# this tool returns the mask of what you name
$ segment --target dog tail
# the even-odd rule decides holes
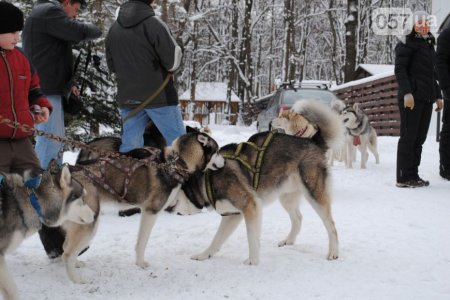
[[[343,143],[345,129],[342,122],[338,115],[333,111],[331,107],[315,100],[304,100],[300,101],[297,101],[293,106],[291,110],[303,116],[311,123],[316,125],[319,129],[320,134],[324,140],[326,145],[329,149],[338,147]]]

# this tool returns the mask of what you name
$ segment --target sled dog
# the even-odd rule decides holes
[[[368,149],[372,152],[376,160],[376,164],[379,164],[379,156],[377,148],[377,134],[374,128],[370,126],[368,117],[361,109],[358,103],[356,103],[351,106],[347,106],[344,110],[341,115],[344,125],[347,131],[346,141],[347,155],[346,163],[348,168],[352,168],[352,163],[356,155],[355,152],[357,147],[361,153],[361,168],[365,170],[368,157]]]
[[[159,213],[168,207],[173,205],[181,186],[182,181],[164,168],[164,164],[168,164],[173,156],[179,156],[175,166],[182,169],[186,177],[190,174],[197,172],[202,172],[208,169],[215,170],[224,166],[224,158],[218,153],[219,147],[215,140],[203,133],[198,132],[194,133],[188,133],[175,140],[171,146],[165,147],[160,157],[161,161],[157,163],[138,166],[130,175],[116,167],[119,163],[123,168],[133,169],[136,161],[126,157],[121,157],[105,163],[88,162],[81,169],[72,172],[73,176],[85,186],[87,192],[84,196],[84,200],[98,213],[101,201],[108,200],[139,207],[142,212],[136,247],[136,264],[145,269],[149,264],[144,260],[145,249],[153,226]],[[63,246],[64,252],[62,256],[65,263],[68,276],[74,283],[83,283],[82,277],[74,268],[80,263],[76,260],[78,253],[86,247],[95,234],[98,221],[91,224],[82,225],[68,222],[62,225],[66,233],[66,238]],[[102,173],[102,180],[118,194],[112,194],[101,184],[92,181],[89,172],[97,174]],[[145,158],[147,153],[143,148],[134,150],[142,154],[134,153],[132,156]],[[130,181],[126,187],[126,180]]]
[[[333,165],[334,156],[336,152],[340,152],[340,150],[344,144],[344,126],[339,116],[329,107],[315,100],[303,100],[295,103],[291,109],[289,110],[282,111],[278,117],[272,120],[272,126],[276,129],[282,129],[286,134],[293,135],[298,137],[311,138],[319,131],[327,144],[328,149],[327,154],[327,159],[330,165]]]
[[[24,177],[17,174],[0,174],[0,292],[6,300],[18,299],[18,291],[13,279],[6,267],[5,254],[13,251],[20,245],[23,240],[39,230],[42,223],[49,227],[58,226],[66,221],[82,226],[93,223],[96,216],[94,212],[83,200],[84,188],[77,180],[73,179],[67,166],[63,166],[57,175],[44,172],[36,177],[31,178],[31,172],[26,172]]]
[[[222,245],[234,231],[242,219],[245,219],[249,250],[249,257],[243,262],[248,265],[255,265],[259,263],[260,255],[260,240],[263,205],[270,203],[278,198],[289,215],[291,222],[291,229],[287,237],[279,242],[278,246],[293,245],[301,227],[302,216],[299,209],[300,195],[304,195],[321,218],[327,230],[329,241],[328,259],[338,259],[338,238],[331,212],[331,204],[328,179],[328,169],[325,155],[327,148],[327,142],[320,133],[315,135],[311,138],[301,138],[272,131],[258,133],[249,138],[247,142],[239,144],[230,144],[221,148],[220,153],[227,159],[224,167],[215,171],[208,171],[203,174],[198,172],[189,178],[184,187],[188,199],[199,208],[206,207],[213,207],[222,217],[221,222],[217,232],[208,248],[199,254],[192,256],[193,260],[204,260],[209,258],[219,251]]]

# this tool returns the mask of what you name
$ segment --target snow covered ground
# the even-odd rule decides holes
[[[82,285],[72,284],[67,277],[61,260],[50,261],[45,255],[37,234],[31,237],[14,253],[7,257],[7,263],[15,278],[22,299],[33,300],[80,299],[159,299],[378,299],[450,299],[450,182],[442,180],[438,174],[438,145],[433,137],[429,137],[424,147],[420,176],[431,181],[430,187],[418,189],[400,189],[395,187],[395,158],[397,137],[380,137],[379,142],[381,165],[374,164],[374,157],[370,156],[367,169],[361,170],[358,162],[355,169],[347,169],[339,162],[331,169],[332,183],[333,213],[340,240],[340,258],[335,261],[326,261],[328,239],[322,223],[306,201],[300,206],[304,217],[302,230],[295,245],[279,248],[276,243],[285,237],[289,229],[289,218],[278,202],[265,208],[261,244],[261,260],[259,266],[247,266],[242,263],[249,253],[243,223],[215,257],[202,263],[189,258],[209,245],[221,218],[213,211],[190,216],[177,216],[164,213],[158,220],[151,236],[146,254],[150,267],[144,270],[134,265],[134,249],[139,221],[138,215],[127,218],[117,217],[117,207],[109,206],[104,208],[97,234],[89,250],[79,258],[87,264],[80,270],[89,283]],[[254,128],[212,126],[213,137],[221,144],[244,141],[255,132]]]

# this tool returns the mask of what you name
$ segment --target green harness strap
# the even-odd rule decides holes
[[[262,146],[260,148],[255,144],[251,142],[243,142],[238,145],[234,154],[224,154],[223,157],[227,159],[235,160],[241,163],[245,167],[253,173],[253,187],[256,191],[258,189],[261,172],[261,168],[264,155],[267,148],[273,138],[275,131],[271,131],[266,138]],[[258,151],[258,155],[254,166],[240,157],[240,155],[244,145],[248,145]],[[207,195],[209,201],[215,208],[215,198],[212,189],[210,175],[210,170],[205,171],[205,183]]]

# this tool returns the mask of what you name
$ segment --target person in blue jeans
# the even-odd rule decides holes
[[[182,56],[181,49],[177,44],[166,24],[156,17],[151,5],[154,0],[132,0],[123,4],[120,8],[117,20],[112,25],[105,40],[107,64],[111,72],[116,74],[118,92],[117,100],[123,122],[121,152],[127,152],[144,145],[143,135],[149,120],[153,122],[169,145],[178,137],[186,132],[178,104],[178,95],[173,83],[173,73],[179,68]],[[169,76],[169,81],[163,91],[158,95],[141,111],[125,121],[125,119],[131,111],[142,103],[163,85],[164,80]]]
[[[60,0],[56,1],[46,0],[38,0],[26,20],[22,34],[23,46],[24,51],[35,66],[41,80],[41,90],[47,96],[53,107],[53,112],[47,123],[38,125],[37,129],[59,136],[65,136],[64,112],[62,105],[63,99],[72,93],[76,96],[80,95],[78,89],[72,80],[73,72],[72,44],[87,40],[95,39],[101,36],[102,32],[96,25],[79,22],[76,18],[81,8],[86,6],[85,0]],[[57,159],[62,146],[59,142],[38,136],[35,148],[42,167],[45,170],[52,159]],[[61,156],[58,161],[61,163]]]

